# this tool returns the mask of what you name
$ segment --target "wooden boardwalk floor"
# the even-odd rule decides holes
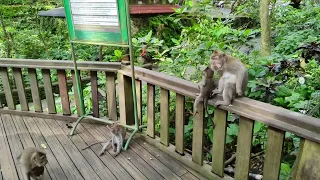
[[[156,180],[161,180],[166,179],[170,180],[177,179],[196,180],[205,178],[173,159],[168,155],[139,138],[135,138],[130,145],[129,150],[123,152],[115,158],[109,152],[100,157],[98,154],[102,146],[98,144],[82,151],[81,149],[92,143],[104,140],[109,137],[108,128],[102,125],[82,123],[77,129],[77,134],[71,137],[68,135],[70,131],[67,127],[65,121],[59,121],[51,119],[47,119],[6,114],[0,114],[0,165],[1,171],[0,176],[0,180],[27,180],[16,158],[25,147],[38,146],[45,145],[49,163],[47,164],[45,174],[45,180],[50,179],[62,180],[67,179],[71,180],[75,179],[98,180],[112,180],[117,179],[128,180],[132,179],[141,180],[149,179]]]

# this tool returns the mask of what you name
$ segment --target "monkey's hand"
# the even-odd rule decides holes
[[[239,97],[243,96],[243,93],[241,89],[237,89],[236,92]]]

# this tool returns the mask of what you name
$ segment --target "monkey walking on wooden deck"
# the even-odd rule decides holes
[[[25,149],[24,149],[22,153],[17,157],[17,160],[21,162],[22,168],[28,179],[29,180],[31,180],[30,177],[35,180],[41,180],[43,179],[44,169],[45,166],[48,162],[47,158],[46,153],[38,148],[34,147],[29,147]]]
[[[106,141],[94,143],[82,149],[83,150],[88,148],[96,144],[102,143],[106,143],[103,146],[103,147],[99,154],[100,156],[103,155],[106,150],[110,144],[111,144],[113,148],[113,152],[115,152],[115,156],[117,156],[120,152],[123,147],[124,142],[126,134],[126,130],[125,127],[117,123],[115,123],[111,125],[111,132],[112,134],[111,139],[110,139]]]

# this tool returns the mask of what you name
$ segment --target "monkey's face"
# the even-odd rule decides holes
[[[226,55],[222,52],[218,51],[214,51],[212,55],[211,56],[211,66],[210,68],[214,71],[221,71],[223,68],[224,64],[226,60]]]
[[[114,123],[111,128],[113,130],[111,132],[116,135],[119,134],[119,133],[121,129],[120,124],[116,123]]]
[[[213,70],[208,67],[206,69],[205,68],[203,72],[205,76],[210,78],[213,77],[214,73]]]
[[[33,158],[33,160],[34,164],[35,164],[39,167],[44,167],[48,162],[46,155],[46,154],[41,153],[37,153],[39,154]]]

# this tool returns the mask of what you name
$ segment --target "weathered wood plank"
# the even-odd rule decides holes
[[[51,114],[55,114],[56,113],[56,109],[54,95],[52,89],[52,85],[50,73],[50,70],[44,69],[42,69],[43,83],[44,81],[44,87],[46,98],[48,108],[48,112]]]
[[[189,172],[180,177],[184,180],[199,180],[197,177],[192,174],[192,173]]]
[[[151,84],[147,84],[147,135],[154,139],[155,136],[155,86]]]
[[[268,133],[268,137],[266,150],[266,154],[264,164],[263,175],[263,179],[278,179],[280,170],[281,161],[282,155],[282,151],[284,140],[284,133],[286,132],[270,127],[269,126]]]
[[[135,179],[155,179],[159,180],[164,178],[159,174],[151,167],[145,162],[135,153],[131,150],[131,146],[127,151],[122,151],[116,158],[116,163],[112,157],[111,160],[107,160],[107,165],[108,163],[109,165],[111,161],[112,167],[111,166],[110,169],[114,169],[113,172],[116,173],[116,177],[119,177],[124,180],[128,177],[125,177],[126,173],[122,173],[123,169],[123,168]],[[95,142],[93,141],[103,141],[107,139],[111,138],[110,133],[107,132],[111,132],[110,131],[103,128],[101,126],[89,124],[88,125],[87,123],[82,125],[86,128],[86,132],[81,134],[88,134],[88,139],[92,142],[88,142],[86,143],[91,144]],[[98,148],[93,150],[98,153],[101,149],[101,145],[96,145],[98,146],[92,146],[92,148],[96,147]],[[108,158],[112,156],[108,153],[106,153],[106,155],[101,157],[101,158],[105,157]]]
[[[68,155],[68,154],[64,148],[65,144],[64,145],[60,144],[60,143],[56,136],[52,133],[51,128],[52,127],[48,127],[46,123],[44,123],[44,119],[40,118],[35,118],[30,122],[29,126],[38,126],[39,129],[41,133],[45,138],[46,145],[50,146],[50,147],[54,155],[63,169],[68,179],[84,179],[84,178],[77,168],[81,168],[81,170],[84,169],[80,167],[76,167],[76,166],[72,161]]]
[[[12,94],[12,90],[11,85],[9,80],[7,68],[0,67],[0,72],[2,80],[4,92],[5,92],[6,101],[9,109],[14,109],[12,110],[16,109],[16,108],[13,98]]]
[[[193,124],[193,131],[192,150],[192,161],[200,165],[203,165],[203,157],[204,139],[204,131],[205,127],[204,120],[204,110],[203,103],[200,103],[197,111],[198,112],[195,116],[195,118]]]
[[[106,78],[106,83],[107,101],[108,115],[110,120],[112,120],[116,121],[117,119],[117,112],[116,95],[116,91],[115,78],[115,74],[111,72],[105,72]]]
[[[72,75],[73,87],[74,94],[74,98],[76,103],[77,113],[78,116],[82,116],[84,112],[82,112],[80,104],[79,94],[77,88],[76,78],[75,73],[74,71],[71,71]],[[80,70],[79,72],[78,70],[79,74],[79,79],[81,83],[81,81]],[[81,92],[82,94],[84,93],[82,92]]]
[[[29,109],[28,103],[27,100],[25,90],[25,84],[23,78],[22,73],[20,68],[13,68],[13,74],[15,81],[15,82],[18,92],[19,101],[21,106],[21,110],[24,111],[28,111]]]
[[[126,125],[132,125],[135,123],[133,118],[131,117],[134,117],[133,106],[133,100],[132,87],[131,78],[130,78],[127,76],[122,75],[124,74],[118,73],[118,78],[119,98],[119,107],[121,107],[120,110],[120,123]]]
[[[185,116],[185,98],[184,96],[177,93],[176,96],[176,110],[175,127],[176,131],[175,136],[175,143],[176,151],[181,154],[184,154],[185,147],[184,144],[184,134]]]
[[[139,145],[145,149],[151,154],[155,157],[162,163],[170,169],[176,174],[179,176],[181,176],[186,173],[188,172],[188,171],[171,157],[167,154],[163,152],[157,148],[146,142],[142,140],[144,139],[139,137],[134,139]]]
[[[50,146],[47,142],[45,138],[41,133],[39,129],[35,123],[33,118],[25,116],[24,115],[23,120],[32,138],[36,145],[40,147],[42,143],[43,144],[47,147],[46,150],[48,161],[48,165],[52,167],[54,174],[58,180],[63,179],[72,179],[78,176],[72,173],[77,173],[75,172],[68,172],[72,170],[73,170],[68,163],[64,162],[64,155],[62,155],[62,158],[58,157],[59,158],[56,158],[54,153],[53,152],[59,147],[55,146]],[[63,162],[58,162],[58,160],[63,160]]]
[[[74,136],[70,139],[65,135],[63,134],[68,134],[70,131],[67,127],[66,129],[65,123],[61,121],[46,119],[46,123],[51,127],[53,127],[54,130],[55,128],[54,134],[64,139],[62,142],[70,143],[71,145],[72,150],[69,152],[72,153],[72,151],[77,152],[79,153],[78,157],[82,155],[87,162],[86,166],[88,166],[94,170],[95,174],[101,178],[99,179],[116,179],[110,170],[107,168],[105,166],[102,162],[91,149],[88,149],[84,151],[82,149],[86,147],[87,145],[84,141],[80,136]],[[61,136],[62,133],[63,135]]]
[[[33,105],[36,112],[42,112],[42,105],[39,90],[39,88],[37,76],[36,69],[28,69],[28,73],[29,77],[31,90],[33,102]]]
[[[1,172],[3,176],[3,179],[19,179],[18,176],[17,170],[16,170],[12,155],[11,154],[11,149],[10,151],[8,140],[5,135],[6,135],[5,129],[4,126],[4,118],[0,116],[0,134],[2,134],[0,137],[0,149],[1,157],[0,155]]]
[[[253,133],[254,121],[251,120],[244,117],[240,117],[239,126],[239,131],[237,143],[236,160],[236,167],[237,167],[235,171],[235,179],[248,179],[249,170],[250,164],[251,153],[252,141]]]
[[[12,126],[11,122],[12,120],[11,115],[7,114],[1,114],[1,116],[8,141],[10,149],[11,149],[11,155],[13,159],[14,163],[16,167],[19,178],[20,179],[28,180],[27,179],[27,177],[23,170],[21,166],[18,166],[19,163],[17,158],[23,150],[23,147],[19,138],[18,134],[15,133]]]
[[[212,172],[221,177],[225,176],[224,175],[224,170],[225,152],[225,148],[226,132],[226,128],[228,112],[219,108],[216,108],[214,112],[214,121],[215,125],[214,132],[214,136],[212,151]]]
[[[305,179],[308,180],[315,179],[319,179],[320,175],[320,161],[318,157],[320,153],[320,144],[304,139],[303,138],[300,142],[299,153],[296,160],[296,167],[293,169],[294,171],[292,179],[295,180]]]
[[[69,98],[68,91],[67,81],[66,74],[65,70],[57,70],[58,77],[59,89],[61,101],[63,113],[65,115],[71,115],[70,104]]]
[[[99,117],[99,106],[98,89],[97,72],[98,71],[90,71],[91,85],[91,91],[92,95],[93,115],[95,117]]]
[[[136,82],[136,87],[137,103],[137,107],[138,117],[139,125],[142,125],[142,82],[139,80],[134,81]]]
[[[169,110],[170,104],[170,93],[168,90],[161,88],[160,91],[160,111],[161,115],[160,124],[160,133],[161,143],[168,147],[169,144],[169,124],[170,108]]]
[[[29,147],[35,146],[41,149],[42,148],[40,143],[38,143],[37,139],[33,139],[29,133],[29,132],[21,116],[17,116],[13,115],[13,122],[15,125],[21,141],[23,145],[24,148]],[[56,160],[51,151],[49,147],[48,146],[45,150],[47,154],[48,162],[48,163],[45,167],[47,172],[50,176],[51,179],[55,179],[59,180],[62,179],[66,179],[66,177],[62,169]]]

